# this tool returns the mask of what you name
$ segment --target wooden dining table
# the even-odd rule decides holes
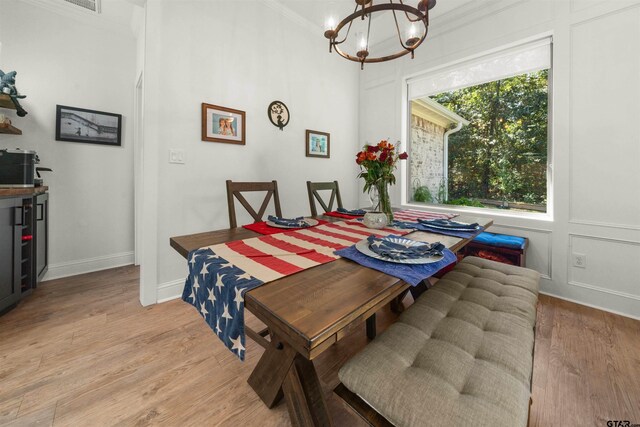
[[[317,357],[338,341],[349,334],[386,305],[394,302],[398,304],[399,298],[405,296],[410,285],[397,278],[346,259],[342,258],[264,284],[247,292],[244,298],[246,308],[267,326],[265,331],[246,334],[266,348],[264,353],[248,379],[250,385],[265,404],[270,408],[276,405],[284,395],[293,426],[323,426],[332,425],[331,418],[313,361]],[[261,236],[261,234],[239,227],[170,238],[170,245],[185,258],[193,250],[218,244]],[[431,243],[439,241],[455,253],[472,240],[419,231],[415,231],[405,236],[412,239]],[[481,224],[485,229],[494,224],[491,219],[466,216],[459,216],[456,221]],[[323,220],[337,222],[345,219],[322,216]]]

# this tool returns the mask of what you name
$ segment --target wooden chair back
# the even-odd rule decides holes
[[[253,222],[258,222],[262,221],[266,210],[272,197],[274,198],[275,212],[276,216],[282,217],[277,185],[277,181],[265,182],[234,182],[228,179],[226,182],[230,228],[236,228],[237,224],[234,197],[238,200],[255,221]],[[247,192],[266,192],[265,198],[257,212],[249,203],[242,194]]]
[[[329,182],[318,182],[314,183],[307,181],[308,194],[311,212],[311,216],[317,216],[318,214],[315,202],[318,201],[325,213],[327,212],[333,211],[333,204],[337,201],[337,208],[343,208],[338,182],[337,181]],[[332,190],[328,205],[321,197],[318,192],[322,190]]]

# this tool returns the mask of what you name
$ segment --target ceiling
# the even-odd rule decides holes
[[[59,0],[22,0],[33,5],[41,7],[55,13],[76,19],[88,25],[94,25],[120,32],[125,31],[130,31],[132,26],[132,20],[137,11],[138,15],[142,9],[138,5],[145,0],[101,0],[101,13],[96,13],[85,9],[75,4],[71,1]]]
[[[355,0],[325,0],[321,1],[315,0],[276,0],[294,12],[306,18],[320,27],[324,26],[325,19],[329,16],[344,17],[353,11],[355,7]],[[473,1],[474,0],[437,0],[437,4],[430,12],[432,18],[436,18]],[[416,6],[418,2],[417,0],[405,1],[406,4]]]
[[[323,30],[324,24],[328,17],[332,17],[337,20],[342,19],[354,11],[355,5],[355,0],[325,0],[321,1],[313,0],[275,0],[294,13],[303,17],[307,21],[317,26],[320,34]],[[371,38],[370,43],[375,44],[392,37],[396,36],[395,24],[393,19],[393,15],[389,13],[379,13],[374,15],[374,20],[372,21]],[[456,9],[472,2],[474,0],[437,0],[437,4],[430,12],[430,20],[436,19]],[[419,0],[412,0],[410,1],[405,1],[405,4],[416,6]],[[365,31],[364,28],[355,31]],[[405,31],[404,30],[401,23],[401,31]]]

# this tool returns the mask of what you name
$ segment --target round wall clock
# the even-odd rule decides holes
[[[277,127],[281,130],[288,124],[290,119],[290,115],[289,111],[287,107],[283,102],[279,101],[273,101],[268,108],[268,116],[272,124]]]

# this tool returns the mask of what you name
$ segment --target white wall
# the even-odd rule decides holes
[[[283,214],[291,216],[309,214],[305,181],[339,180],[345,205],[355,206],[357,190],[355,156],[358,138],[358,66],[328,53],[328,47],[322,36],[288,19],[268,1],[165,1],[147,3],[145,65],[145,191],[147,212],[157,212],[157,218],[149,218],[146,226],[143,264],[143,282],[160,284],[157,299],[162,300],[180,294],[187,272],[187,262],[169,246],[169,237],[228,227],[225,180],[250,181],[278,180]],[[201,141],[201,102],[225,106],[246,111],[247,133],[246,146]],[[305,129],[324,131],[331,133],[331,160],[305,157]],[[267,119],[267,107],[272,100],[283,100],[291,112],[291,123],[282,131],[273,126]],[[170,148],[185,150],[186,165],[168,164]],[[249,222],[249,216],[243,216],[238,223]]]
[[[107,25],[95,25],[95,21],[79,22],[77,14],[65,15],[26,1],[2,0],[0,17],[0,39],[2,43],[1,70],[17,70],[17,87],[28,97],[22,102],[29,114],[22,119],[9,112],[15,125],[23,130],[23,136],[0,135],[0,148],[16,147],[37,150],[42,166],[51,167],[55,172],[44,175],[45,183],[50,186],[50,269],[46,279],[130,263],[133,258],[133,195],[132,132],[133,91],[135,65],[135,40],[130,32]],[[115,147],[55,141],[55,124],[56,104],[120,113],[123,117],[122,147]]]
[[[521,217],[506,217],[497,212],[490,212],[496,224],[491,230],[530,237],[528,265],[543,273],[542,291],[553,295],[640,318],[640,134],[637,129],[640,105],[640,3],[636,1],[615,1],[595,2],[579,0],[537,1],[496,0],[489,2],[475,2],[431,21],[429,38],[417,51],[415,60],[407,59],[365,68],[360,84],[360,140],[374,140],[382,135],[403,138],[403,83],[408,76],[541,34],[553,34],[553,140],[551,152],[554,168],[552,193],[553,221]],[[586,268],[572,267],[572,252],[587,255]],[[401,203],[400,186],[395,186],[395,203]]]

